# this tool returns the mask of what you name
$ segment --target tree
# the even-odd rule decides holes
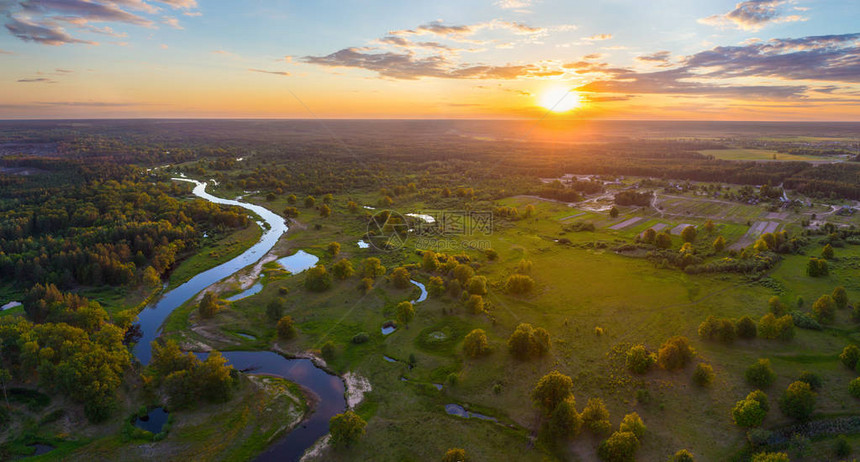
[[[214,293],[210,292],[205,292],[202,299],[198,307],[198,312],[202,318],[210,318],[214,316],[219,310],[219,306],[218,302],[217,297]]]
[[[331,285],[331,276],[327,271],[324,265],[318,265],[306,270],[306,272],[304,284],[306,289],[315,292],[322,292],[328,289]]]
[[[762,358],[745,370],[745,378],[748,383],[758,388],[763,389],[768,387],[776,380],[776,375],[771,366],[769,359]]]
[[[554,434],[560,438],[571,438],[578,435],[582,426],[582,419],[576,409],[575,397],[571,394],[558,404],[552,412],[549,421],[549,427]]]
[[[294,194],[290,194],[287,198],[287,202],[290,204],[296,204],[298,199],[297,200],[297,196]]]
[[[843,364],[844,365],[851,370],[855,370],[860,359],[860,348],[857,346],[852,344],[845,347],[839,356],[840,359]]]
[[[612,426],[609,420],[610,416],[606,406],[600,398],[590,398],[581,414],[584,426],[597,435],[608,434]]]
[[[637,374],[646,374],[656,362],[657,358],[655,354],[648,351],[644,345],[635,345],[628,350],[626,354],[626,363],[628,370]]]
[[[330,216],[332,212],[332,210],[330,206],[326,204],[324,204],[319,207],[319,213],[322,218],[326,218]]]
[[[790,462],[789,456],[786,454],[781,452],[777,453],[764,452],[754,455],[751,462]]]
[[[415,311],[412,304],[408,301],[403,301],[398,304],[395,309],[396,313],[397,320],[401,323],[408,326],[409,322],[411,322],[415,315]]]
[[[535,215],[535,207],[531,204],[527,204],[524,210],[524,217],[529,218]]]
[[[277,323],[277,329],[278,337],[281,339],[287,340],[295,337],[296,333],[291,316],[287,315],[280,318]]]
[[[427,272],[432,273],[438,270],[440,264],[435,252],[428,250],[423,253],[422,258],[422,268]]]
[[[808,371],[804,371],[798,376],[798,381],[804,382],[810,385],[811,389],[815,391],[820,389],[822,386],[822,381],[821,376],[813,372]]]
[[[332,274],[336,279],[343,280],[348,278],[352,276],[355,272],[352,265],[351,261],[347,259],[343,258],[338,261],[332,265]]]
[[[852,397],[860,399],[860,377],[854,379],[849,382],[849,388],[848,386],[849,393]]]
[[[161,285],[161,279],[159,276],[157,271],[151,266],[147,266],[144,270],[142,276],[142,283],[148,287],[157,287]]]
[[[736,325],[737,334],[739,338],[746,339],[752,339],[756,337],[757,333],[757,327],[755,322],[750,316],[744,316],[739,319]]]
[[[646,431],[646,427],[640,416],[635,411],[626,415],[622,420],[619,431],[624,432],[632,432],[638,439],[642,439]]]
[[[370,257],[365,259],[363,263],[363,275],[368,278],[374,279],[385,274],[386,268],[382,266],[379,258],[374,257]]]
[[[434,276],[429,279],[427,287],[428,293],[436,297],[441,296],[445,291],[445,285],[444,280],[440,277]]]
[[[657,234],[655,240],[655,246],[662,249],[669,249],[672,245],[672,240],[671,235],[664,231]]]
[[[366,423],[359,415],[349,409],[344,413],[333,416],[330,420],[329,426],[330,430],[332,444],[336,446],[348,446],[357,441],[365,432]]]
[[[752,397],[750,394],[743,400],[737,402],[731,412],[734,423],[740,427],[745,428],[759,427],[762,423],[767,413],[767,409],[763,407],[761,401]]]
[[[536,406],[543,411],[544,415],[550,415],[560,403],[572,395],[573,382],[571,378],[557,371],[552,371],[540,379],[532,392],[532,398]]]
[[[618,217],[619,215],[619,211],[616,206],[613,205],[610,210],[609,213],[610,217],[613,218],[613,219]]]
[[[304,199],[304,204],[305,208],[312,208],[316,205],[316,200],[313,196],[309,195]]]
[[[718,319],[713,316],[709,316],[705,321],[701,323],[698,329],[698,333],[703,339],[715,341],[720,341],[724,343],[730,343],[734,341],[737,336],[735,323],[729,319]]]
[[[406,268],[402,267],[397,267],[391,272],[390,279],[395,287],[399,289],[404,289],[408,288],[412,286],[411,281],[411,276],[409,272]]]
[[[704,224],[704,228],[707,233],[713,233],[714,229],[715,229],[715,225],[712,220],[708,219]]]
[[[801,381],[796,381],[789,385],[779,401],[780,408],[784,415],[802,421],[806,421],[813,411],[816,403],[816,393],[813,392],[809,384]]]
[[[475,276],[470,278],[467,285],[467,291],[471,294],[482,296],[488,294],[487,285],[487,278],[483,276]]]
[[[792,316],[787,314],[778,318],[771,313],[768,313],[759,320],[758,327],[758,336],[765,339],[772,339],[789,340],[794,337],[794,322]]]
[[[829,295],[823,295],[813,304],[812,309],[814,315],[817,321],[826,324],[833,322],[835,314],[836,301]]]
[[[705,387],[711,384],[715,378],[715,374],[712,367],[708,364],[704,363],[698,363],[693,373],[692,379],[695,384],[700,387]]]
[[[681,449],[675,453],[672,459],[672,462],[695,462],[694,457],[691,452],[685,449]]]
[[[648,228],[648,229],[644,231],[642,235],[642,239],[645,243],[652,244],[654,243],[657,235],[656,231],[652,228]]]
[[[367,278],[362,278],[361,282],[360,283],[359,288],[362,292],[366,294],[372,290],[374,286],[374,280],[366,277]]]
[[[468,282],[474,275],[474,270],[471,266],[463,264],[458,264],[454,269],[452,273],[453,277],[457,279],[462,286],[466,286]]]
[[[694,242],[697,236],[697,231],[695,226],[687,226],[682,230],[681,235],[682,241],[690,243]]]
[[[482,295],[470,295],[466,303],[466,307],[471,314],[479,314],[484,312],[484,300]]]
[[[359,211],[359,207],[357,203],[353,201],[348,201],[347,204],[348,211],[351,213],[356,213]]]
[[[837,308],[842,309],[846,308],[848,305],[848,298],[846,290],[843,286],[837,286],[832,292],[831,296],[834,301]]]
[[[514,274],[509,276],[505,285],[507,292],[514,294],[525,294],[531,292],[535,285],[534,280],[529,276],[522,274]]]
[[[661,347],[658,352],[658,363],[663,369],[671,371],[683,368],[695,355],[695,353],[686,337],[680,336],[676,336],[667,340]]]
[[[337,242],[332,242],[328,244],[327,248],[327,252],[333,257],[337,256],[340,252],[341,248],[341,245]]]
[[[828,265],[827,260],[812,257],[808,262],[807,267],[807,274],[812,277],[825,276],[829,274],[829,269]]]
[[[270,301],[266,308],[266,315],[268,319],[272,321],[276,321],[280,319],[283,315],[283,301],[278,299]]]
[[[720,235],[714,241],[712,245],[715,252],[717,252],[717,253],[721,252],[725,249],[726,243],[724,237]]]
[[[639,448],[640,442],[633,433],[619,431],[614,433],[606,440],[600,443],[598,450],[598,456],[602,461],[609,462],[634,462],[636,450]]]
[[[330,193],[328,193],[323,196],[323,202],[326,204],[331,204],[333,201],[333,195]]]
[[[485,331],[481,329],[475,329],[465,336],[463,347],[463,352],[467,357],[476,358],[487,354],[490,352],[489,343]]]
[[[542,328],[535,328],[529,324],[525,323],[521,323],[516,328],[508,340],[508,348],[511,354],[518,359],[523,360],[542,356],[549,351],[550,345],[550,336],[548,332]]]
[[[291,219],[297,218],[298,217],[300,213],[298,209],[297,208],[292,206],[289,206],[284,209],[282,213],[283,213],[284,217]]]
[[[828,242],[824,247],[822,251],[822,257],[828,260],[832,260],[834,257],[834,251],[832,246]]]
[[[464,449],[456,448],[448,449],[442,458],[442,462],[469,462],[470,459]]]

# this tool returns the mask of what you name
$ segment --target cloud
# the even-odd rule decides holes
[[[639,61],[646,62],[651,62],[664,63],[668,62],[671,57],[671,53],[668,51],[660,51],[652,53],[638,56],[635,59]]]
[[[393,30],[388,33],[389,36],[420,35],[435,35],[461,41],[483,30],[507,30],[518,35],[526,35],[545,34],[548,30],[543,28],[530,26],[526,24],[514,21],[507,21],[496,19],[491,21],[469,25],[447,25],[440,21],[436,21],[420,25],[412,29]],[[575,26],[562,25],[556,28],[575,27]]]
[[[522,10],[527,8],[531,6],[536,0],[496,0],[495,5],[503,9],[507,9]]]
[[[180,24],[178,19],[174,17],[165,16],[162,18],[162,22],[167,25],[173,28],[178,29],[184,29]]]
[[[148,19],[121,9],[113,5],[80,0],[28,0],[20,3],[24,13],[29,14],[47,16],[55,20],[78,24],[83,24],[89,22],[119,22],[145,26],[150,26],[154,23]]]
[[[288,72],[282,71],[274,71],[258,69],[250,68],[248,70],[252,72],[270,74],[284,76],[288,76],[292,75]]]
[[[602,33],[604,34],[599,34],[593,35],[589,37],[585,37],[582,39],[589,41],[599,41],[608,40],[613,38],[613,34]]]
[[[22,83],[51,83],[49,84],[57,83],[57,81],[49,78],[39,77],[37,78],[25,78],[17,80],[17,82]]]
[[[402,36],[394,36],[390,35],[376,40],[376,43],[387,45],[391,45],[402,48],[411,49],[419,49],[440,50],[453,52],[456,51],[462,51],[462,49],[456,49],[438,42],[414,42]]]
[[[75,38],[65,32],[63,28],[56,25],[42,25],[31,22],[25,19],[10,17],[8,22],[5,25],[6,29],[14,36],[24,41],[38,43],[46,45],[60,45],[74,43],[81,43],[85,44],[96,45],[96,42],[88,41]]]
[[[748,0],[736,4],[735,9],[724,14],[714,15],[699,19],[699,23],[721,27],[734,27],[743,30],[758,30],[770,23],[778,23],[804,21],[808,18],[797,15],[783,15],[779,8],[788,2],[787,0]]]
[[[75,72],[71,70],[57,68],[56,70],[55,68],[55,72],[59,74],[69,74]]]
[[[16,53],[6,50],[0,49],[0,55],[12,55]]]
[[[217,50],[211,51],[211,55],[212,54],[220,55],[233,58],[237,58],[240,56],[236,54],[228,51],[219,49],[220,50]]]
[[[161,3],[166,4],[174,8],[178,8],[187,9],[195,8],[198,6],[196,0],[156,0]]]

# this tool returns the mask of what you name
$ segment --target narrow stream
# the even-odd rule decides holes
[[[256,459],[263,461],[298,461],[307,449],[327,433],[330,418],[346,409],[345,386],[341,378],[327,373],[306,359],[289,359],[270,351],[230,351],[222,354],[236,369],[252,369],[256,372],[285,378],[300,385],[314,394],[317,402],[312,414],[289,433],[274,443]],[[141,364],[148,364],[151,358],[150,342],[158,337],[162,324],[171,312],[211,285],[258,261],[271,250],[288,228],[283,218],[263,207],[239,201],[219,198],[205,192],[207,184],[184,178],[174,178],[174,180],[195,183],[193,194],[210,202],[241,207],[257,214],[268,225],[258,243],[230,261],[196,275],[188,281],[163,295],[155,304],[147,307],[139,314],[139,322],[143,335],[132,351]]]

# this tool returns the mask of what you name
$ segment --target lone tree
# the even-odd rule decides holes
[[[460,448],[453,448],[446,451],[442,458],[442,462],[468,462],[471,460],[468,456],[465,450]]]
[[[635,412],[625,415],[620,425],[619,431],[624,432],[632,432],[638,439],[642,439],[646,431],[646,427],[640,416]]]
[[[336,256],[340,253],[341,247],[341,245],[337,242],[330,242],[327,247],[327,251],[332,257]]]
[[[331,285],[331,276],[323,265],[318,265],[311,268],[306,271],[305,282],[304,284],[306,289],[315,292],[322,292],[328,289]]]
[[[534,357],[538,357],[542,356],[549,351],[550,345],[550,335],[544,328],[536,328],[526,323],[519,324],[508,340],[508,347],[511,354],[517,358],[523,360]]]
[[[834,258],[834,251],[832,246],[828,242],[824,247],[822,251],[822,257],[826,259],[831,260]]]
[[[675,453],[672,459],[672,462],[695,462],[695,459],[692,453],[686,449],[681,449]]]
[[[626,354],[626,363],[628,370],[637,374],[644,374],[648,372],[655,363],[656,365],[657,358],[655,354],[648,351],[644,345],[635,345],[628,350]]]
[[[407,301],[403,301],[398,304],[395,309],[397,320],[408,327],[409,322],[413,320],[415,315],[415,311],[411,302]]]
[[[332,212],[332,210],[329,205],[324,204],[319,207],[319,213],[322,218],[326,218],[330,216]]]
[[[711,384],[715,378],[715,374],[713,369],[711,365],[704,363],[699,363],[694,370],[692,378],[694,384],[700,387],[705,387]]]
[[[619,215],[619,211],[616,206],[612,206],[610,210],[609,209],[609,214],[611,218],[617,218]]]
[[[694,242],[697,236],[697,231],[695,226],[687,226],[682,230],[681,235],[682,241],[690,243]]]
[[[635,459],[635,454],[641,443],[634,434],[630,432],[617,431],[599,445],[598,450],[598,457],[605,462],[633,462]]]
[[[295,329],[293,325],[293,320],[290,315],[285,315],[278,320],[277,327],[277,331],[279,339],[287,340],[295,337],[296,333]]]
[[[860,350],[857,346],[852,344],[845,347],[841,353],[839,357],[841,361],[848,369],[853,370],[857,367],[858,362],[860,362]]]
[[[848,298],[846,290],[843,286],[837,286],[833,291],[831,295],[835,303],[837,308],[842,309],[846,308],[848,305]]]
[[[763,392],[757,391],[751,393],[744,399],[736,403],[731,412],[734,423],[740,427],[745,428],[757,427],[761,425],[769,409],[766,396]]]
[[[304,200],[304,204],[305,208],[312,208],[314,207],[316,203],[316,199],[312,196],[308,195]]]
[[[343,258],[338,261],[332,265],[332,273],[334,277],[340,280],[346,279],[352,276],[355,272],[353,268],[352,263],[348,259]]]
[[[409,272],[406,268],[402,267],[397,267],[391,272],[390,279],[395,287],[399,289],[405,289],[411,287],[410,277],[411,277]]]
[[[714,240],[713,244],[713,248],[715,252],[721,252],[725,249],[726,243],[726,242],[723,236],[719,236]]]
[[[817,321],[827,324],[833,322],[835,315],[836,301],[829,295],[823,295],[813,304],[812,309],[814,315]]]
[[[696,355],[690,344],[689,339],[682,336],[676,336],[667,340],[660,348],[658,354],[658,363],[662,369],[671,371],[684,368],[692,359]]]
[[[612,426],[609,420],[610,416],[609,412],[604,403],[600,398],[591,398],[588,401],[581,415],[584,425],[588,430],[597,435],[604,435],[609,433]]]
[[[365,432],[366,422],[357,414],[350,410],[342,414],[337,414],[330,419],[330,425],[331,441],[334,446],[348,446],[358,440]]]
[[[535,283],[533,279],[530,276],[522,274],[512,274],[507,280],[505,286],[507,292],[518,295],[522,294],[526,294],[530,292],[534,289]]]
[[[557,436],[561,438],[571,438],[578,435],[582,426],[582,419],[576,408],[575,397],[571,394],[557,405],[550,417],[549,425],[552,432]]]
[[[572,395],[573,383],[571,378],[557,371],[552,371],[540,379],[532,393],[532,398],[536,406],[542,410],[545,415],[550,415],[560,403]]]
[[[375,257],[369,257],[364,260],[363,265],[363,275],[368,278],[374,279],[385,274],[386,269],[381,263],[380,259]]]
[[[816,393],[813,392],[809,384],[801,381],[796,381],[789,385],[779,401],[780,408],[784,415],[802,421],[807,420],[814,410],[816,402]]]
[[[761,389],[767,388],[776,380],[776,375],[771,366],[770,360],[765,358],[761,358],[754,364],[747,368],[745,372],[745,380],[751,385]]]
[[[712,220],[708,219],[704,224],[704,228],[706,232],[710,234],[711,232],[712,234],[715,229],[715,225]]]
[[[198,310],[201,317],[206,318],[210,318],[214,316],[218,312],[220,308],[218,303],[217,296],[211,292],[206,292],[203,297],[198,307]]]
[[[474,329],[468,334],[466,336],[464,340],[463,349],[464,354],[468,357],[475,358],[488,354],[490,351],[489,343],[485,331],[481,329]]]

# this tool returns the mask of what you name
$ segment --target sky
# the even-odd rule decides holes
[[[406,118],[716,120],[779,120],[860,121],[860,0],[589,0],[438,0],[428,1],[354,0],[0,0],[0,118]]]

